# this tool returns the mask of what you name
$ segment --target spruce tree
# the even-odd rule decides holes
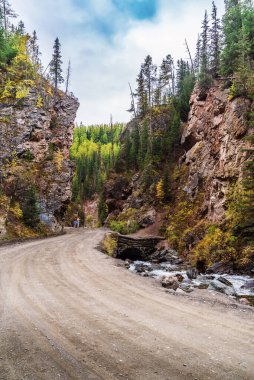
[[[0,0],[0,14],[1,24],[5,31],[7,32],[7,31],[9,27],[9,19],[18,17],[12,8],[8,0]]]
[[[177,68],[176,72],[177,84],[177,98],[178,108],[181,120],[185,122],[187,121],[190,108],[189,100],[194,87],[195,81],[195,79],[191,71],[188,63],[181,59],[177,61]]]
[[[62,76],[62,62],[61,58],[62,58],[60,49],[61,47],[61,45],[59,41],[59,38],[56,38],[53,48],[53,55],[52,60],[50,63],[50,75],[52,79],[56,92],[57,90],[59,85],[64,82],[64,80]]]
[[[226,12],[223,18],[223,31],[224,35],[223,40],[223,50],[221,56],[221,74],[226,76],[233,74],[237,70],[240,54],[240,49],[239,42],[241,37],[242,31],[242,24],[241,5],[238,0],[226,0],[225,3],[226,8]]]
[[[29,54],[31,58],[33,64],[36,65],[40,65],[40,59],[39,57],[41,53],[40,54],[39,48],[38,39],[36,31],[34,30],[32,35],[29,40],[29,49],[28,47]]]
[[[174,62],[172,57],[169,53],[169,55],[167,55],[165,59],[164,58],[160,67],[159,83],[160,83],[162,95],[162,99],[165,101],[170,95],[174,95],[175,91],[175,85],[174,66]]]
[[[18,25],[17,30],[18,34],[23,35],[25,34],[25,26],[23,21],[21,20]]]
[[[137,80],[137,88],[135,96],[137,97],[137,107],[138,115],[142,117],[144,116],[147,111],[148,107],[148,100],[147,93],[145,89],[145,85],[144,78],[143,68],[141,68]]]
[[[205,93],[209,88],[211,84],[211,79],[209,63],[209,23],[207,11],[205,11],[205,14],[204,19],[202,24],[201,43],[200,65],[199,84],[200,89]]]
[[[220,20],[218,17],[218,13],[217,8],[213,0],[212,7],[212,14],[211,16],[212,24],[210,32],[210,61],[211,73],[213,77],[213,78],[217,77],[219,71],[220,55],[220,30],[221,32]]]
[[[196,45],[196,51],[194,63],[195,74],[197,78],[199,75],[200,69],[201,53],[201,38],[199,34],[198,37]]]
[[[150,107],[152,106],[153,94],[156,82],[156,77],[157,69],[156,65],[154,65],[152,61],[152,58],[149,54],[145,59],[145,61],[142,66],[143,75],[144,83],[145,90],[147,94],[148,106]]]

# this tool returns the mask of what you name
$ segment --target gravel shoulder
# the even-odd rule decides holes
[[[176,296],[167,293],[156,281],[138,276],[125,269],[119,262],[104,255],[95,248],[105,234],[103,230],[88,231],[81,230],[70,232],[66,235],[49,239],[19,244],[0,248],[0,380],[37,380],[44,379],[85,380],[110,379],[155,380],[215,379],[249,380],[254,379],[254,313],[252,308],[240,306],[222,295],[199,291],[189,296]]]

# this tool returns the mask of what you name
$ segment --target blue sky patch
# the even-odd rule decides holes
[[[118,10],[124,13],[130,14],[132,17],[140,20],[151,19],[156,15],[157,10],[158,0],[112,0],[113,3]]]

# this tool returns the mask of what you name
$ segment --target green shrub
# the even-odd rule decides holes
[[[139,229],[139,225],[137,221],[133,220],[125,221],[120,221],[112,220],[110,223],[110,229],[113,231],[115,231],[125,235],[131,234],[135,232]]]
[[[86,223],[88,227],[92,227],[93,225],[93,219],[92,215],[87,215],[86,219]]]
[[[23,159],[29,162],[33,161],[34,157],[33,153],[28,149],[23,153],[22,157]]]

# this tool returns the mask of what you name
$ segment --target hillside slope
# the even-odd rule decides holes
[[[243,228],[246,218],[242,206],[244,193],[243,184],[245,173],[246,165],[251,155],[250,148],[252,143],[246,138],[252,133],[249,127],[249,116],[253,110],[253,103],[249,98],[239,97],[229,100],[229,89],[225,89],[222,82],[217,80],[207,93],[206,99],[200,99],[200,92],[197,86],[193,91],[190,102],[191,109],[189,115],[188,122],[181,125],[181,144],[174,151],[172,157],[166,158],[160,149],[162,157],[159,162],[154,158],[148,169],[151,181],[147,185],[144,181],[147,175],[147,165],[137,171],[127,171],[120,176],[112,177],[106,184],[104,192],[109,212],[107,221],[111,227],[123,223],[130,225],[136,221],[135,228],[144,228],[156,222],[161,215],[166,215],[161,224],[161,233],[166,236],[171,247],[177,249],[179,253],[189,257],[193,263],[201,268],[218,261],[233,262],[236,268],[253,268],[254,253],[250,240],[250,234]],[[170,119],[163,108],[160,112],[156,110],[156,116],[152,116],[151,126],[156,125],[156,129],[152,129],[152,142],[160,133],[165,145],[168,141],[165,127]],[[163,181],[166,169],[168,173],[167,190]],[[125,135],[133,128],[133,121],[127,128]],[[165,191],[169,194],[169,199],[165,202]],[[123,143],[123,152],[126,145],[126,137]],[[162,127],[157,127],[159,119]]]

